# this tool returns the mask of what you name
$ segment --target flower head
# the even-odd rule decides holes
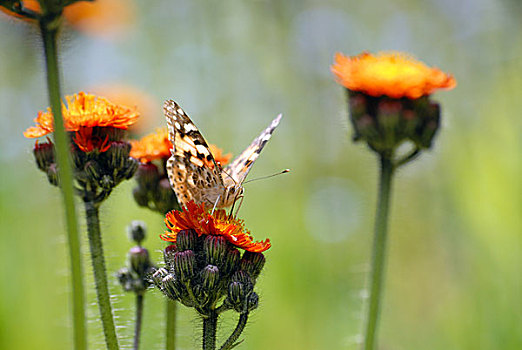
[[[211,214],[205,211],[204,203],[198,205],[191,201],[180,211],[173,210],[167,214],[165,220],[168,230],[166,233],[160,236],[163,240],[176,243],[177,234],[181,231],[192,229],[200,236],[205,235],[223,236],[228,242],[237,247],[252,252],[263,252],[269,249],[271,245],[269,240],[254,242],[250,232],[246,229],[242,220],[235,218],[229,218],[224,210],[218,210]]]
[[[70,132],[74,132],[74,141],[80,149],[86,152],[90,152],[96,149],[102,152],[106,151],[110,146],[108,142],[110,134],[102,133],[100,134],[98,129],[108,129],[112,130],[117,129],[125,130],[136,121],[139,115],[134,108],[130,108],[123,106],[114,104],[103,98],[81,92],[72,96],[66,96],[67,105],[62,104],[62,113],[66,130]],[[48,134],[54,132],[54,117],[50,108],[45,112],[39,111],[35,120],[36,126],[30,127],[24,132],[24,136],[30,138],[37,138]]]
[[[168,159],[171,155],[172,144],[169,139],[167,129],[157,129],[155,132],[145,136],[141,139],[131,141],[132,148],[131,152],[131,156],[139,160],[143,163],[147,163],[159,159]],[[210,151],[214,157],[215,161],[223,166],[228,163],[232,155],[230,153],[224,154],[220,148],[210,143],[209,147]]]
[[[431,94],[438,89],[453,89],[456,85],[456,81],[453,76],[445,73],[436,68],[431,68],[403,53],[393,52],[374,55],[364,52],[359,55],[351,57],[339,53],[335,54],[335,63],[331,66],[331,70],[339,84],[350,90],[359,92],[376,97],[384,95],[393,98],[405,98],[414,99]]]
[[[132,149],[130,155],[134,158],[139,159],[143,163],[147,163],[157,159],[162,159],[169,158],[171,154],[170,149],[172,148],[172,144],[168,138],[168,134],[166,129],[157,129],[155,132],[145,136],[139,140],[131,140]]]

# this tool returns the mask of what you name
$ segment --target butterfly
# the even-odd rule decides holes
[[[226,208],[232,206],[237,199],[243,196],[243,189],[242,185],[252,166],[282,118],[281,114],[276,117],[265,130],[260,133],[245,150],[226,167],[222,168],[220,163],[216,162],[207,143],[195,125],[179,105],[172,100],[166,100],[163,107],[168,127],[169,139],[172,143],[171,156],[168,160],[166,166],[169,180],[181,206],[185,206],[187,202],[193,200],[196,204],[205,203],[206,208]]]

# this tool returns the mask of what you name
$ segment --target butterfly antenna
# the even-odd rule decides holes
[[[239,204],[237,209],[234,215],[234,217],[238,218],[237,217],[237,215],[242,205],[244,198],[244,197],[245,196],[241,195]]]
[[[247,181],[243,182],[243,184],[246,184],[254,181],[271,178],[272,177],[283,174],[290,172],[290,169],[285,169],[277,173],[261,177],[252,179]]]

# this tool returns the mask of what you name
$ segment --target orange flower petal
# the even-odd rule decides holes
[[[349,57],[339,53],[335,54],[335,62],[331,67],[331,71],[335,75],[337,82],[352,91],[358,91],[373,96],[385,95],[395,99],[404,97],[414,99],[433,93],[436,89],[453,89],[456,85],[456,81],[453,76],[445,73],[436,68],[431,68],[416,60],[406,54],[393,52],[375,55],[365,52],[357,56]]]
[[[180,211],[172,211],[166,214],[165,222],[168,229],[169,230],[159,237],[165,241],[176,242],[176,237],[179,232],[186,229],[193,229],[199,236],[204,235],[217,235],[225,237],[229,243],[239,248],[252,252],[261,252],[265,251],[271,247],[270,241],[267,239],[262,242],[254,242],[250,232],[245,228],[242,220],[228,217],[225,210],[218,210],[212,215],[206,212],[204,207],[204,203],[198,205],[191,201]]]

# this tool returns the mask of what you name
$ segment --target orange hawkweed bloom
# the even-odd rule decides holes
[[[33,13],[37,14],[41,14],[41,8],[38,0],[24,0],[22,2],[21,0],[21,5],[22,9],[27,10]],[[1,6],[0,7],[0,11],[10,16],[29,21],[33,20],[33,18],[29,18],[25,16],[22,14],[14,12],[5,7]]]
[[[416,99],[422,96],[429,95],[438,89],[453,89],[456,85],[456,81],[452,75],[447,74],[436,68],[432,68],[404,53],[393,52],[374,55],[364,52],[359,55],[351,57],[339,53],[335,54],[335,62],[331,67],[331,71],[335,75],[337,82],[352,91],[357,91],[375,97],[385,95],[392,98],[403,98]]]
[[[85,152],[90,152],[96,149],[102,152],[106,151],[110,146],[108,134],[101,138],[99,136],[96,129],[118,129],[125,130],[136,121],[139,116],[135,109],[130,108],[123,106],[114,104],[101,97],[80,92],[71,96],[66,96],[67,104],[62,103],[62,113],[66,130],[74,133],[73,139],[79,148]],[[30,127],[24,132],[24,136],[28,138],[37,138],[48,134],[54,132],[54,118],[51,108],[48,108],[46,112],[39,111],[35,120],[36,126]]]
[[[132,157],[138,159],[143,163],[147,163],[159,159],[168,159],[171,155],[172,144],[168,138],[168,134],[167,129],[159,129],[155,132],[145,136],[139,140],[132,140],[131,143],[132,147],[130,155]],[[209,148],[216,162],[223,166],[227,164],[232,156],[230,153],[226,154],[218,147],[210,143]],[[209,167],[214,165],[210,162]]]
[[[134,22],[135,10],[133,1],[125,0],[97,0],[92,2],[80,1],[64,8],[64,16],[68,23],[77,29],[87,34],[96,36],[111,37],[116,37],[127,32],[130,26]]]
[[[228,242],[237,247],[251,252],[255,252],[259,253],[267,250],[272,246],[269,240],[254,242],[250,233],[244,226],[244,221],[236,218],[229,218],[224,210],[218,210],[211,214],[205,211],[204,203],[197,205],[193,201],[189,201],[182,211],[175,210],[167,213],[165,220],[168,230],[166,233],[159,236],[165,241],[176,243],[177,234],[182,230],[193,229],[199,236],[206,235],[212,235],[223,236]]]
[[[172,144],[168,138],[168,133],[166,129],[157,129],[155,132],[145,136],[139,140],[132,140],[130,141],[132,148],[130,154],[131,157],[138,159],[143,163],[147,163],[157,159],[165,159],[170,157],[171,155],[170,149],[172,148]]]

